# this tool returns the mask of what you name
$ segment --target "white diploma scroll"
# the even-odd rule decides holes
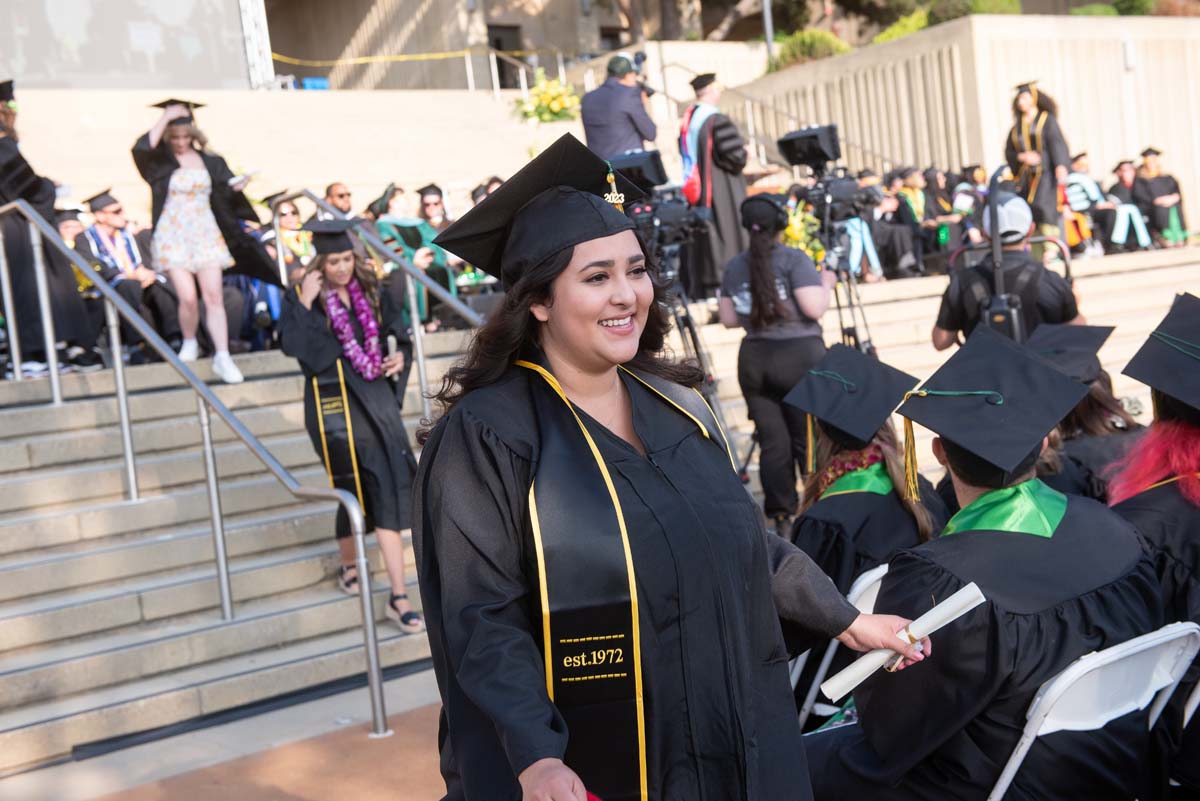
[[[976,584],[972,582],[912,622],[906,629],[896,636],[905,643],[910,641],[905,632],[911,635],[911,641],[919,641],[965,614],[986,600]],[[879,669],[885,666],[898,655],[896,651],[884,648],[868,652],[843,670],[822,683],[820,690],[834,702],[838,702]]]

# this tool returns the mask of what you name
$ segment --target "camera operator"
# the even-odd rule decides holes
[[[601,158],[608,159],[625,152],[644,149],[646,141],[654,142],[658,130],[647,112],[647,90],[639,84],[637,69],[629,58],[618,54],[610,59],[607,66],[607,79],[602,85],[584,95],[581,101],[581,113],[587,146]]]
[[[777,532],[787,532],[799,501],[796,489],[796,466],[804,463],[806,443],[805,415],[794,407],[783,404],[784,396],[826,352],[819,321],[829,304],[836,277],[832,272],[819,273],[805,252],[784,246],[779,240],[790,219],[782,201],[762,194],[747,198],[741,205],[741,225],[749,231],[749,248],[725,265],[719,300],[719,319],[726,328],[743,328],[747,331],[739,350],[738,378],[750,415],[761,436],[760,476],[763,488],[765,514],[775,521]]]
[[[1035,227],[1033,211],[1025,200],[1010,192],[998,192],[996,200],[999,232],[1002,250],[1001,264],[1006,292],[1019,298],[1024,330],[1028,336],[1040,323],[1086,324],[1086,319],[1079,312],[1071,287],[1063,277],[1047,269],[1029,253],[1027,245]],[[957,343],[959,330],[967,338],[981,320],[983,308],[994,292],[994,262],[990,253],[977,265],[954,272],[942,300],[937,320],[932,331],[932,342],[936,350],[944,350]],[[991,216],[986,211],[983,218],[984,236],[991,237]]]

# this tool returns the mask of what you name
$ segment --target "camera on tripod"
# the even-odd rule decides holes
[[[831,164],[842,158],[837,124],[812,126],[787,134],[778,140],[777,145],[782,155],[792,166],[808,166],[817,182],[806,191],[804,198],[812,207],[814,216],[827,228],[829,223],[840,222],[865,214],[882,202],[883,194],[879,187],[860,188],[856,179],[849,176],[844,168],[830,168]]]

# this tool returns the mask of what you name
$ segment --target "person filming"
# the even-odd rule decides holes
[[[607,66],[608,77],[602,85],[584,95],[580,105],[586,141],[589,148],[600,157],[608,159],[629,151],[642,150],[646,141],[653,143],[657,135],[657,129],[646,108],[647,97],[645,91],[639,84],[637,69],[629,58],[619,54],[610,59]]]
[[[747,330],[739,351],[738,378],[750,415],[761,436],[760,472],[766,515],[775,521],[777,531],[786,532],[797,507],[796,468],[805,458],[806,430],[804,413],[783,403],[784,397],[826,353],[819,320],[829,306],[831,289],[837,282],[833,272],[819,273],[807,253],[782,245],[780,238],[789,221],[783,204],[766,194],[750,197],[741,204],[741,223],[749,232],[750,248],[732,259],[725,267],[719,303],[719,318],[724,327]]]

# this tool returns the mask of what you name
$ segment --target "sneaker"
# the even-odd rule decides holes
[[[178,352],[179,359],[184,362],[193,362],[197,360],[199,356],[199,348],[197,340],[193,339],[189,340],[184,340]]]
[[[93,349],[89,351],[79,347],[71,347],[66,352],[66,361],[60,359],[60,363],[65,367],[67,363],[76,371],[82,373],[89,373],[104,369],[104,361],[100,354]]]
[[[35,361],[27,360],[22,362],[21,371],[23,379],[30,379],[46,377],[49,371],[47,363],[40,361]],[[12,380],[14,376],[11,363],[5,364],[5,371],[4,376],[6,380]]]
[[[219,353],[214,356],[212,363],[212,368],[215,374],[228,384],[239,384],[244,381],[244,377],[228,353]]]

